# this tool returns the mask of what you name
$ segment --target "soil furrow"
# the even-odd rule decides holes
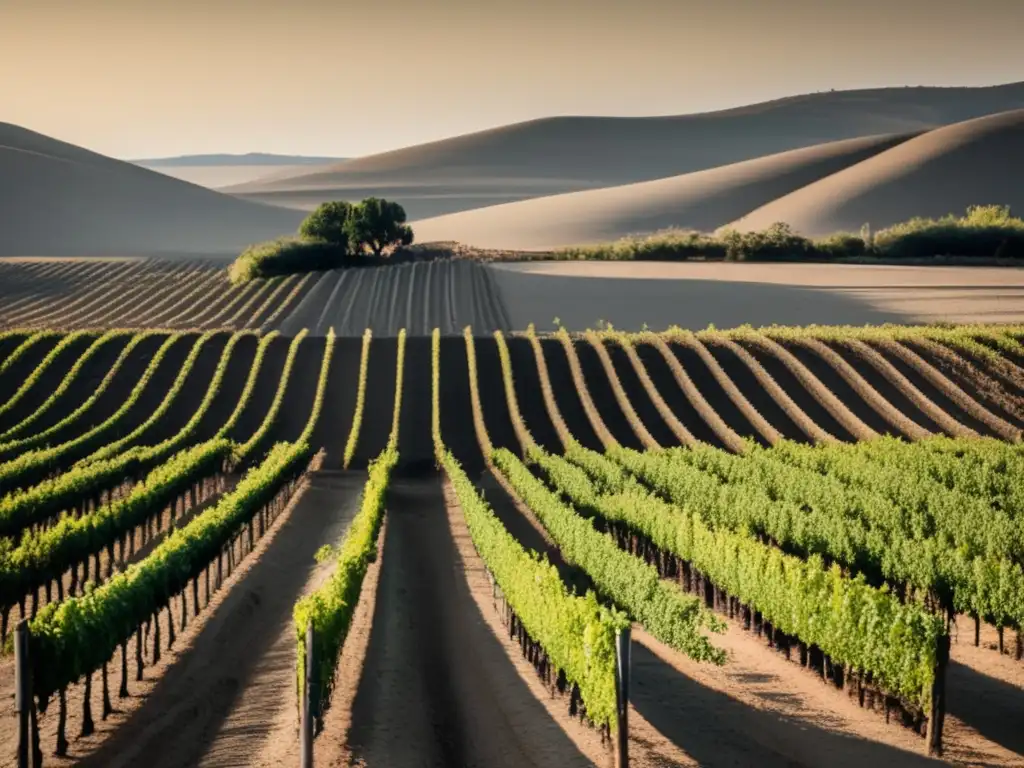
[[[397,338],[374,336],[370,344],[363,419],[352,462],[354,468],[363,468],[385,448],[391,431],[397,368]]]
[[[643,450],[647,447],[656,447],[645,445],[645,428],[642,423],[639,430],[632,425],[610,382],[609,375],[594,347],[586,341],[572,343],[573,351],[579,361],[583,379],[581,390],[590,398],[601,419],[617,442],[626,447]],[[611,375],[617,373],[612,366]]]
[[[293,606],[296,600],[326,575],[317,567],[313,556],[320,546],[338,541],[351,519],[364,477],[356,473],[314,473],[291,507],[233,575],[229,588],[221,592],[210,615],[201,617],[201,631],[191,631],[181,639],[155,686],[105,743],[81,765],[111,768],[144,765],[154,768],[193,766],[210,768],[233,765],[261,765],[261,754],[276,739],[295,739],[294,728],[279,732],[280,716],[295,718]]]
[[[475,338],[474,342],[477,367],[478,387],[484,418],[492,444],[496,448],[505,448],[521,455],[522,450],[513,425],[506,396],[500,358],[496,341],[492,336]]]
[[[760,366],[758,362],[743,349],[727,339],[707,340],[705,346],[753,408],[781,434],[787,438],[800,441],[828,441],[829,436],[815,424],[798,408]]]
[[[572,437],[586,447],[603,452],[603,446],[588,417],[576,387],[562,342],[557,339],[546,338],[539,341],[551,386],[554,393],[556,406]]]
[[[669,407],[662,394],[665,382],[659,387],[645,366],[644,371],[656,393],[652,395],[638,373],[629,354],[620,346],[613,341],[604,341],[604,346],[607,351],[627,398],[656,442],[663,447],[687,444],[695,438],[714,441],[706,425],[696,435],[680,421],[679,425],[684,431],[682,436],[678,435],[661,413],[655,401],[655,396],[661,397],[664,405],[675,419],[675,414]],[[640,358],[635,358],[639,365],[644,365]]]
[[[796,409],[795,413],[802,412],[811,424],[815,425],[823,432],[845,442],[851,442],[857,438],[825,408],[800,379],[779,357],[763,349],[757,344],[735,341],[734,343],[746,350],[756,361],[786,395]],[[785,403],[785,398],[778,398],[781,403]],[[814,430],[810,429],[807,434],[814,434]]]
[[[372,764],[392,768],[467,766],[507,767],[588,764],[523,682],[497,638],[484,621],[467,585],[465,567],[453,540],[439,478],[424,480],[394,479],[387,497],[388,522],[369,647],[354,704],[348,742],[354,756]]]
[[[509,335],[505,337],[511,365],[514,388],[519,409],[527,429],[538,444],[547,451],[560,454],[564,448],[545,404],[535,355],[531,342],[526,338]]]

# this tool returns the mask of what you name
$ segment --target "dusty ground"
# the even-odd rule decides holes
[[[944,320],[953,321],[1006,322],[1024,319],[1024,268],[971,267],[630,262],[544,262],[490,265],[514,328],[521,329],[533,321],[539,330],[553,330],[555,318],[572,331],[596,327],[601,319],[622,330],[661,329],[674,325],[700,330],[711,324],[724,329],[748,323],[755,325],[903,323]]]
[[[220,591],[213,612],[203,614],[179,640],[174,652],[166,655],[155,683],[107,736],[80,764],[100,766],[240,766],[280,764],[276,751],[295,742],[294,640],[290,615],[296,598],[322,581],[329,569],[315,566],[312,554],[323,544],[337,542],[351,518],[363,479],[357,474],[317,473],[311,476],[310,485],[234,574],[229,589]]]
[[[570,738],[557,726],[510,662],[473,598],[450,528],[439,478],[417,480],[396,478],[389,490],[387,536],[365,666],[353,703],[349,745],[353,755],[371,766],[471,766],[590,765]]]

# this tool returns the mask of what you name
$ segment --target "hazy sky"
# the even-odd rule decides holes
[[[985,85],[1024,79],[1024,0],[512,0],[289,0],[0,0],[0,118],[122,159],[190,153],[255,151],[323,155],[360,155],[535,117],[570,114],[639,115],[704,111],[812,91],[893,85]]]

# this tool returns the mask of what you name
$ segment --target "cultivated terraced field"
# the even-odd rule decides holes
[[[819,328],[622,334],[502,332],[503,314],[483,270],[465,262],[403,265],[402,287],[362,305],[367,269],[228,289],[210,264],[179,265],[212,292],[199,299],[194,278],[133,285],[135,262],[88,264],[8,263],[0,350],[0,585],[5,637],[23,616],[28,620],[41,747],[47,764],[162,767],[297,764],[299,697],[307,659],[297,642],[311,622],[318,640],[309,680],[320,711],[316,764],[540,766],[610,765],[605,735],[616,732],[614,633],[633,623],[630,747],[633,765],[918,765],[941,734],[944,760],[973,765],[1021,765],[1024,718],[1024,525],[1024,326]],[[14,670],[11,656],[0,659],[0,687],[5,703],[0,756],[15,755]],[[432,298],[425,316],[410,318],[402,299],[425,288]],[[66,285],[66,301],[48,307],[37,298],[43,285]],[[486,319],[462,334],[463,316]]]
[[[484,332],[509,328],[509,322],[490,272],[472,261],[428,261],[377,268],[353,269],[282,277],[234,286],[227,280],[224,261],[197,259],[168,261],[149,259],[89,260],[44,260],[16,259],[0,261],[0,328],[135,328],[200,329],[217,328],[279,330],[292,335],[305,328],[313,335],[325,335],[330,327],[340,336],[360,336],[367,327],[379,334],[395,336],[402,327],[410,333],[428,335],[435,326],[453,334],[469,323]]]

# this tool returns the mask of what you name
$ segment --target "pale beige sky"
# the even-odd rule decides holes
[[[894,85],[985,85],[1024,79],[1024,0],[857,0],[451,0],[289,0],[0,0],[0,118],[113,156],[126,158],[190,153],[258,151],[318,155],[361,155],[535,117],[570,114],[639,115],[705,111],[811,91]]]

